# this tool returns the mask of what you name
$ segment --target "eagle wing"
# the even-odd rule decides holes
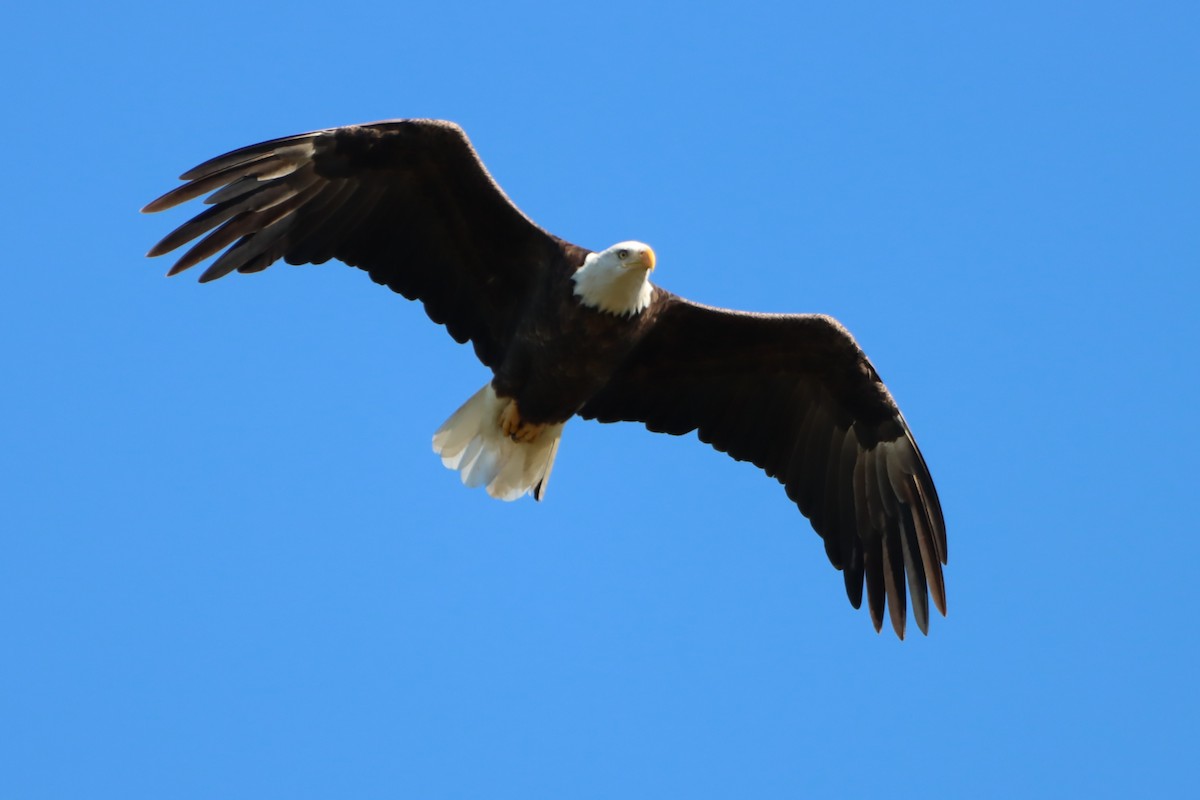
[[[928,632],[929,595],[944,616],[945,594],[941,565],[947,560],[945,528],[939,501],[926,464],[900,411],[862,350],[841,325],[828,316],[752,314],[705,307],[656,289],[653,326],[605,388],[584,406],[579,415],[604,422],[640,421],[653,431],[680,435],[696,430],[700,439],[736,459],[752,462],[781,483],[824,541],[831,563],[843,572],[847,594],[854,607],[860,607],[865,579],[871,620],[879,631],[886,602],[896,634],[904,636],[906,576],[914,616],[921,632]]]
[[[289,264],[321,263],[334,258],[367,271],[372,279],[411,299],[421,299],[430,318],[445,325],[457,342],[472,341],[479,359],[493,368],[500,362],[524,306],[542,283],[546,269],[573,270],[588,252],[554,237],[525,217],[491,178],[462,129],[452,123],[428,120],[397,120],[317,131],[264,142],[211,159],[180,176],[186,183],[147,205],[142,211],[158,212],[207,193],[209,208],[165,237],[148,254],[156,257],[206,234],[169,271],[172,276],[224,250],[199,278],[203,282],[237,272],[260,272],[282,257]]]

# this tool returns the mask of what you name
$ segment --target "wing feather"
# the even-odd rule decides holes
[[[798,415],[802,418],[790,440],[784,442],[784,449],[787,454],[786,461],[782,462],[779,480],[784,484],[787,495],[806,515],[811,508],[811,504],[801,491],[805,484],[794,476],[800,475],[807,452],[807,443],[814,428],[822,425],[820,406],[810,401],[808,387],[798,386],[795,393]]]
[[[901,534],[900,541],[902,548],[905,572],[909,587],[909,598],[914,617],[922,633],[928,634],[929,604],[928,587],[917,541],[910,507],[904,506],[898,520]]]
[[[148,204],[141,210],[145,213],[151,213],[165,210],[220,188],[228,184],[250,176],[259,176],[273,171],[272,153],[265,153],[252,161],[206,174],[201,178],[190,180],[184,176],[180,178],[190,182],[177,187]]]
[[[799,505],[803,513],[812,520],[820,518],[820,494],[824,480],[824,473],[827,463],[827,451],[830,443],[829,434],[833,427],[826,408],[818,404],[806,437],[798,446],[793,463],[794,467],[799,466],[797,472],[788,476],[789,483],[795,482],[800,495]]]
[[[848,431],[834,426],[829,434],[830,440],[827,463],[824,470],[819,473],[818,480],[823,483],[819,510],[810,520],[822,533],[827,555],[831,563],[839,570],[844,564],[842,548],[842,522],[840,500],[840,488],[838,484],[843,447]]]
[[[776,403],[774,408],[763,415],[762,419],[768,429],[763,458],[763,469],[770,475],[786,485],[786,472],[795,448],[795,441],[805,422],[810,406],[802,400],[803,387],[799,387],[785,378],[777,378],[777,389],[774,395]],[[773,423],[778,420],[771,431]]]
[[[861,543],[858,536],[858,520],[854,502],[855,498],[853,481],[855,463],[858,457],[859,444],[852,428],[845,434],[836,472],[830,476],[830,484],[836,488],[836,506],[839,517],[838,535],[839,547],[839,560],[833,564],[843,570],[849,596],[853,605],[858,606],[853,595],[853,584],[857,582],[859,595],[861,591],[861,573],[856,574],[855,564],[861,564]]]
[[[893,628],[899,638],[904,639],[906,623],[906,605],[904,599],[906,591],[905,582],[904,561],[900,536],[883,536],[882,541],[883,569],[888,610]]]
[[[260,187],[255,191],[211,207],[166,236],[149,251],[148,256],[153,257],[167,253],[209,232],[233,218],[256,208],[266,208],[272,205],[280,198],[289,196],[293,193],[290,187],[269,184]],[[200,251],[200,247],[194,247],[183,258],[179,259],[173,269],[175,273],[194,265],[217,251],[213,250],[195,260],[189,261],[193,254]]]
[[[321,191],[321,185],[314,181],[293,195],[247,217],[239,227],[244,232],[240,241],[220,255],[203,273],[200,280],[206,282],[222,277],[234,271],[260,271],[281,256],[286,247],[283,240],[297,223],[293,212]],[[268,253],[272,256],[267,262],[250,270],[245,269],[252,261]]]

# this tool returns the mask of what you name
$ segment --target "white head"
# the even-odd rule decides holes
[[[611,314],[626,315],[639,313],[649,306],[654,289],[648,278],[655,265],[655,253],[647,244],[626,240],[597,253],[590,253],[573,277],[575,284],[574,293],[586,305]]]

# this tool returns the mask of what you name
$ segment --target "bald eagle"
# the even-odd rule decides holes
[[[897,636],[905,632],[906,586],[918,627],[927,633],[930,597],[944,616],[945,592],[941,566],[948,560],[944,520],[931,476],[908,426],[875,369],[846,329],[827,315],[746,313],[689,302],[649,282],[656,257],[649,245],[627,240],[597,252],[563,241],[529,220],[493,181],[460,126],[440,120],[399,120],[321,130],[267,141],[207,161],[180,176],[186,182],[147,205],[143,212],[157,212],[206,194],[209,208],[162,239],[148,256],[165,254],[203,235],[168,271],[172,276],[218,254],[199,281],[264,270],[279,259],[296,265],[336,259],[366,271],[374,281],[423,304],[428,316],[460,343],[470,342],[493,378],[450,417],[433,436],[433,449],[467,486],[482,486],[497,499],[542,498],[566,422],[574,416],[606,422],[638,421],[652,431],[681,435],[697,430],[700,440],[738,460],[751,462],[779,481],[821,537],[832,565],[842,571],[849,601],[860,608],[865,584],[872,625],[880,631],[885,605]]]

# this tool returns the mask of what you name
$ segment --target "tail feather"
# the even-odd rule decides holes
[[[495,451],[488,448],[481,437],[473,441],[468,445],[463,463],[460,468],[463,483],[470,488],[475,488],[490,483],[496,472],[498,455]]]
[[[538,501],[542,498],[561,437],[563,424],[549,425],[534,441],[526,443],[516,442],[503,435],[498,418],[504,405],[489,383],[471,397],[438,429],[433,438],[433,450],[440,455],[445,466],[460,472],[463,483],[472,489],[483,485],[492,497],[504,500],[513,500],[532,492]]]
[[[540,501],[544,493],[546,484],[548,483],[561,440],[561,430],[559,435],[555,437],[547,457],[544,473],[533,489],[533,494],[536,501]]]

